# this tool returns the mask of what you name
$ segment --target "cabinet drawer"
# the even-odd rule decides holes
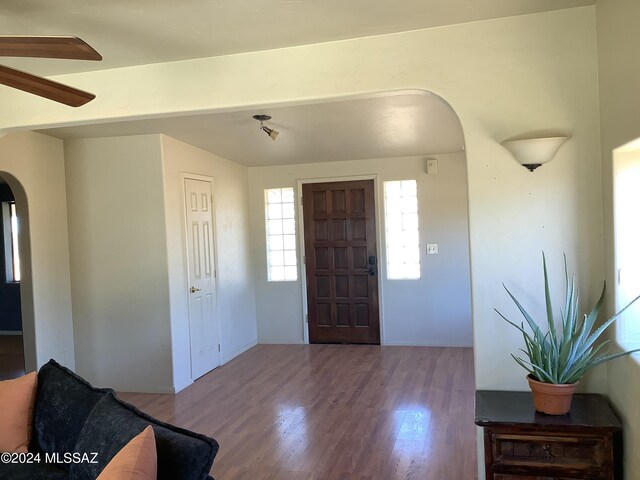
[[[492,437],[493,457],[494,466],[502,465],[507,466],[528,466],[539,467],[546,466],[558,469],[565,468],[572,471],[580,470],[593,471],[600,469],[605,464],[605,446],[602,438],[592,437],[568,437],[549,435],[494,434]]]

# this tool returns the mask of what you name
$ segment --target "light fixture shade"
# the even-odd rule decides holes
[[[543,164],[548,162],[553,159],[560,147],[566,142],[569,137],[565,135],[551,136],[505,140],[501,144],[510,151],[516,160],[531,171]]]
[[[279,134],[279,132],[273,129],[263,125],[259,128],[262,130],[273,140],[276,140]]]

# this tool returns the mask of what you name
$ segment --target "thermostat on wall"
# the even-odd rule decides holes
[[[437,159],[429,158],[431,159],[426,159],[426,173],[429,174],[437,174],[438,172],[438,161]]]

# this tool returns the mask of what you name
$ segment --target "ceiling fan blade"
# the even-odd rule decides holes
[[[61,103],[74,107],[82,106],[95,98],[94,94],[86,92],[40,77],[14,69],[0,65],[0,83],[30,93]]]
[[[76,37],[70,36],[6,36],[0,35],[0,56],[19,57],[32,57],[83,60],[93,60],[97,61],[102,60],[102,56],[84,41]]]

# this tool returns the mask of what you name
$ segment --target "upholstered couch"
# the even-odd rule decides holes
[[[94,480],[117,452],[148,425],[153,427],[155,435],[158,465],[158,480],[201,480],[210,479],[209,472],[219,446],[214,439],[158,421],[117,398],[112,390],[94,388],[87,382],[66,368],[52,360],[39,370],[34,417],[34,428],[30,447],[33,463],[0,463],[0,480],[34,480],[47,479]],[[81,463],[75,463],[84,453],[88,454]]]

